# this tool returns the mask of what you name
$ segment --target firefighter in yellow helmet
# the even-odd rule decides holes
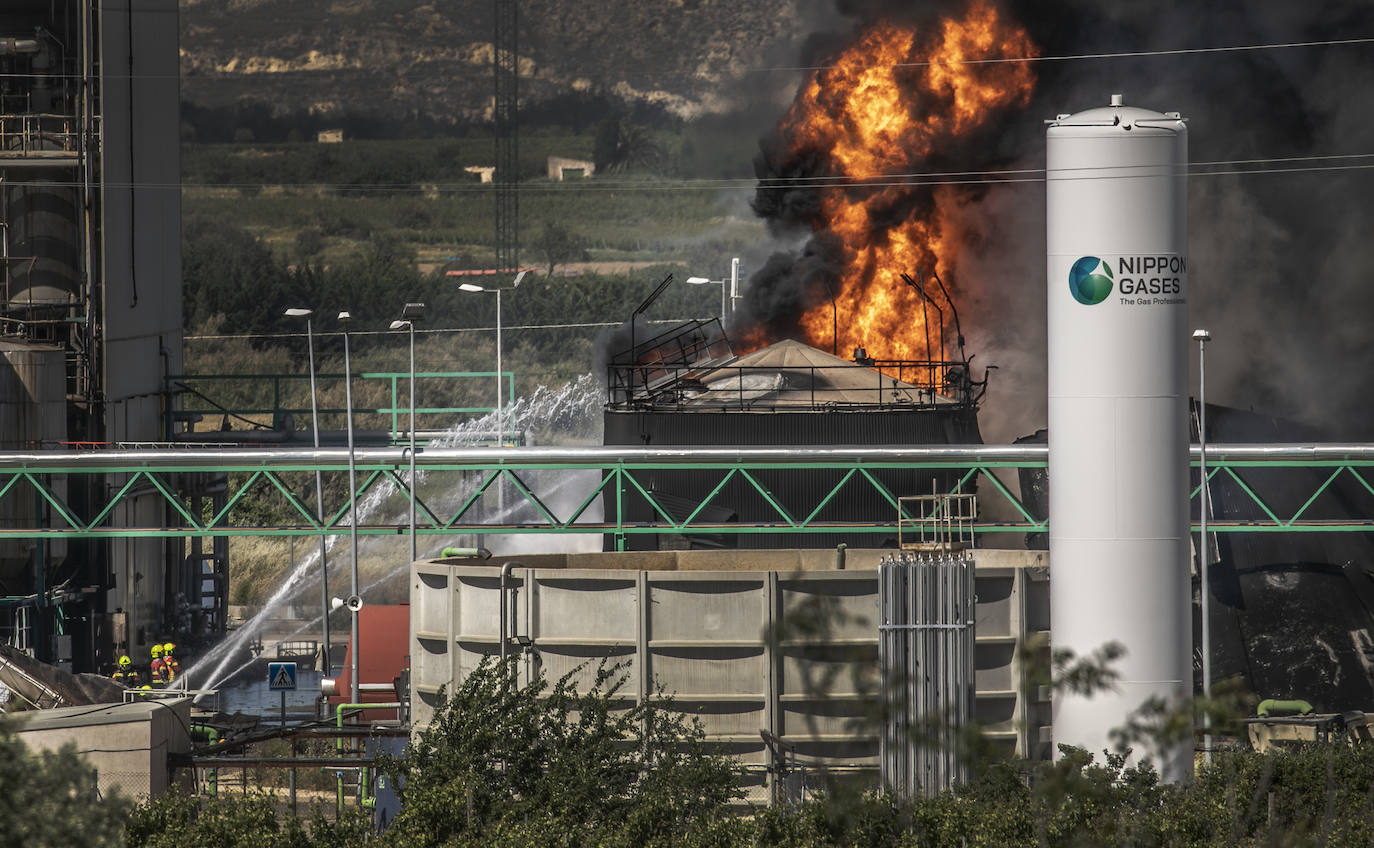
[[[139,676],[137,671],[132,665],[131,659],[126,655],[121,655],[118,661],[116,670],[112,676],[112,679],[128,688],[133,688],[139,686]]]
[[[173,642],[167,642],[162,647],[163,659],[164,681],[169,684],[176,679],[180,672],[180,668],[179,663],[173,654],[175,647]]]
[[[161,643],[156,643],[151,648],[151,683],[158,686],[165,682],[165,664],[162,658],[163,646]]]

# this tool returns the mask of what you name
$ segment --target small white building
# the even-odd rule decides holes
[[[131,703],[96,706],[85,705],[10,714],[17,738],[33,751],[56,751],[70,742],[95,770],[99,789],[103,796],[117,790],[122,795],[140,800],[159,797],[170,788],[169,755],[191,752],[190,723],[191,698],[153,699]]]
[[[550,180],[562,181],[567,177],[587,178],[593,176],[595,172],[595,163],[590,160],[580,160],[554,156],[549,156],[547,160],[547,175]]]
[[[481,184],[492,183],[494,178],[495,166],[468,166],[463,169],[468,173],[476,174],[479,178]]]

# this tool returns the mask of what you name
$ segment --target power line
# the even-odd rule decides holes
[[[1159,58],[1179,56],[1374,45],[1374,36],[1343,39],[1312,40],[1241,45],[1219,45],[1202,47],[1131,51],[1113,51],[1042,56],[1036,55],[964,59],[957,62],[921,61],[844,66],[832,64],[817,65],[734,67],[738,74],[807,73],[838,69],[913,68],[943,65],[988,65],[1109,60],[1114,59]],[[373,67],[360,61],[357,65],[325,68],[291,68],[270,71],[244,72],[198,70],[193,74],[130,74],[104,73],[101,78],[112,80],[143,79],[185,79],[192,76],[196,81],[230,81],[310,74],[322,74],[369,70]],[[700,79],[700,71],[687,72],[656,69],[613,68],[601,65],[604,73],[629,73],[658,78]],[[83,79],[80,74],[43,74],[44,79]],[[0,74],[0,78],[33,78],[33,74]],[[142,10],[153,13],[162,10]],[[723,69],[719,65],[711,70]]]
[[[614,180],[590,180],[552,184],[523,183],[518,186],[519,192],[540,194],[581,194],[591,192],[650,192],[752,189],[765,182],[768,186],[811,188],[873,188],[1044,182],[1045,168],[975,170],[890,173],[871,176],[828,175],[763,178],[686,179],[655,181]],[[173,183],[139,182],[105,182],[106,190],[134,189],[192,191],[281,189],[306,192],[325,191],[372,194],[491,194],[490,184],[456,183],[209,183],[181,182]],[[1199,177],[1234,175],[1306,173],[1318,171],[1361,171],[1374,167],[1374,162],[1353,161],[1374,159],[1374,152],[1196,161],[1189,164],[1188,176]],[[79,188],[81,182],[62,180],[6,180],[6,186]],[[1098,179],[1092,172],[1123,171],[1121,166],[1067,168],[1083,179]]]
[[[1123,51],[1043,56],[993,57],[981,59],[967,59],[956,62],[924,61],[855,66],[821,65],[750,69],[750,72],[774,72],[778,71],[811,72],[836,69],[841,67],[878,68],[900,68],[963,64],[974,65],[1037,63],[1131,58],[1153,58],[1184,55],[1197,55],[1240,52],[1374,44],[1374,37],[1227,46],[1219,46],[1138,51]]]

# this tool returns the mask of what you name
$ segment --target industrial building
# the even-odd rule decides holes
[[[6,451],[97,448],[163,440],[175,415],[163,378],[181,371],[182,349],[179,196],[178,10],[176,0],[148,0],[111,6],[89,0],[9,0],[0,14],[0,363],[0,438]],[[146,657],[147,645],[168,635],[169,606],[200,594],[199,563],[186,570],[180,540],[129,538],[117,541],[9,539],[0,544],[0,638],[42,659],[87,671],[107,669],[116,648]],[[7,526],[59,526],[65,521],[59,503],[83,517],[97,514],[128,478],[111,474],[101,479],[55,480],[53,493],[28,484],[5,501],[0,521]],[[117,526],[157,525],[166,509],[160,498],[133,490],[108,517]]]
[[[348,651],[371,686],[404,679],[397,640],[408,636],[413,732],[432,718],[441,696],[488,655],[517,651],[523,675],[591,675],[600,660],[623,664],[627,699],[648,699],[661,687],[703,722],[707,742],[746,766],[754,799],[776,798],[787,769],[815,769],[868,781],[889,773],[891,733],[869,721],[895,651],[920,670],[939,710],[959,709],[1009,754],[1044,759],[1056,742],[1106,748],[1110,731],[1150,698],[1178,704],[1195,691],[1193,595],[1222,600],[1216,670],[1245,678],[1272,697],[1303,695],[1336,710],[1374,690],[1374,596],[1366,542],[1293,545],[1282,561],[1256,562],[1260,545],[1237,535],[1196,554],[1201,568],[1192,573],[1187,379],[1186,132],[1181,116],[1128,107],[1116,97],[1107,107],[1055,118],[1049,129],[1049,461],[1046,475],[1023,470],[1024,517],[1050,550],[973,550],[972,542],[921,549],[900,537],[906,497],[970,498],[977,490],[978,407],[988,380],[976,381],[967,358],[925,361],[877,361],[858,348],[850,360],[789,340],[736,354],[720,327],[698,320],[639,341],[610,358],[603,444],[567,464],[602,475],[579,509],[600,498],[605,519],[589,519],[608,552],[412,563],[409,609],[348,607],[370,625]],[[175,0],[104,12],[93,0],[24,0],[0,17],[0,354],[0,436],[6,453],[125,449],[176,439],[179,417],[167,377],[181,372]],[[0,538],[0,639],[43,660],[81,671],[105,670],[117,650],[145,661],[147,646],[219,621],[225,590],[223,528],[189,527],[203,500],[224,504],[229,451],[190,450],[198,456],[164,479],[126,467],[83,476],[53,462],[6,485],[29,496],[0,500],[0,524],[18,530],[73,524],[67,512],[104,521],[101,536]],[[460,520],[495,480],[526,496],[519,462],[544,469],[559,459],[527,448],[462,451],[430,450],[420,464],[487,477],[456,515],[423,518],[434,533],[520,532],[554,517],[536,495],[527,517],[502,525]],[[1086,656],[1111,641],[1126,648],[1115,691],[1057,696],[1032,683],[1027,657],[1048,652],[1053,607],[1053,645]],[[1344,612],[1285,641],[1303,649],[1279,650],[1263,630],[1279,604],[1298,605],[1333,584],[1353,587]],[[644,450],[781,447],[796,454],[740,473],[719,455],[693,462],[640,463],[630,478],[616,454]],[[882,575],[896,549],[935,551],[969,570],[968,588],[912,577],[899,599]],[[1203,520],[1246,522],[1246,483],[1199,480]],[[1299,505],[1335,516],[1369,510],[1368,488],[1339,487]],[[920,467],[864,452],[897,446],[950,451]],[[907,615],[941,591],[959,622],[928,624]],[[965,654],[945,643],[916,659],[919,633],[943,629],[969,636]],[[379,447],[363,458],[373,478],[400,480],[401,457]],[[1151,752],[1168,780],[1189,771],[1189,745]],[[308,463],[353,471],[357,451],[314,450]],[[1239,414],[1194,434],[1249,442]],[[1127,219],[1109,213],[1123,184],[1146,201]],[[302,453],[266,450],[250,462],[300,467]],[[297,535],[338,533],[341,524],[320,522]],[[156,712],[131,710],[142,735]],[[886,636],[900,631],[912,640],[895,650]],[[1331,664],[1312,657],[1311,645],[1325,645]],[[64,729],[56,713],[34,729]],[[853,466],[825,452],[852,450]]]

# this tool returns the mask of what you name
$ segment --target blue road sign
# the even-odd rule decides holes
[[[268,682],[270,691],[293,691],[297,689],[297,666],[295,662],[273,662],[268,664]]]

